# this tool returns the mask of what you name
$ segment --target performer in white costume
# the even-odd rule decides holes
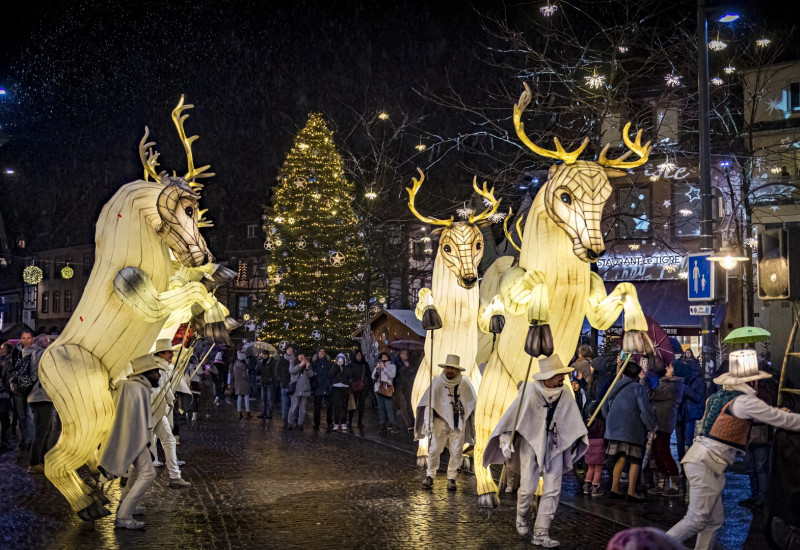
[[[757,380],[772,377],[769,373],[758,370],[756,351],[752,350],[743,350],[730,353],[730,371],[715,379],[714,383],[722,386],[722,391],[716,392],[708,399],[700,433],[682,460],[690,490],[688,510],[684,518],[666,533],[682,543],[697,534],[695,549],[713,549],[717,533],[724,521],[724,512],[721,494],[725,484],[725,470],[735,462],[736,456],[744,454],[751,426],[754,421],[793,431],[800,431],[800,414],[791,413],[788,409],[771,407],[756,396]]]
[[[550,548],[560,546],[559,542],[549,538],[549,528],[557,508],[560,496],[562,475],[572,469],[573,463],[583,456],[588,446],[587,431],[577,404],[569,390],[564,384],[565,376],[573,370],[563,365],[558,355],[538,360],[540,371],[534,374],[532,383],[523,383],[522,390],[502,418],[492,434],[483,457],[484,466],[505,462],[508,467],[521,475],[517,501],[516,528],[522,536],[529,532],[528,520],[533,496],[538,488],[540,476],[543,477],[543,488],[532,539],[534,545]]]
[[[476,393],[469,379],[461,375],[466,369],[460,365],[460,356],[448,354],[445,362],[438,365],[445,370],[433,379],[432,383],[425,392],[417,406],[415,417],[415,439],[419,440],[427,437],[431,437],[427,458],[427,474],[423,484],[423,488],[430,489],[440,463],[440,456],[445,447],[449,448],[450,456],[447,473],[448,490],[455,491],[457,472],[461,464],[464,444],[475,444],[474,412],[477,399]],[[430,407],[434,411],[431,418]]]

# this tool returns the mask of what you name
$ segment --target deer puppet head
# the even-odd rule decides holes
[[[630,121],[624,128],[622,137],[629,150],[617,159],[608,159],[606,155],[609,145],[604,146],[597,162],[576,160],[588,143],[588,138],[574,151],[568,152],[563,149],[558,138],[553,138],[557,149],[553,151],[538,147],[525,135],[521,115],[531,100],[531,92],[528,84],[524,83],[525,89],[514,109],[513,119],[516,131],[522,142],[534,152],[541,156],[562,160],[564,164],[554,165],[550,168],[548,182],[542,190],[547,215],[572,239],[574,254],[584,262],[595,262],[605,251],[600,224],[603,208],[612,191],[608,178],[626,175],[624,170],[645,164],[652,149],[650,142],[641,145],[641,129],[633,142],[628,136]],[[639,156],[639,160],[628,162],[624,160],[634,152]]]
[[[415,200],[416,194],[424,180],[424,173],[419,169],[420,179],[413,178],[413,187],[405,189],[409,192],[409,208],[416,217],[422,221],[434,225],[443,226],[439,241],[438,255],[456,278],[458,285],[466,289],[470,289],[476,286],[478,281],[478,267],[483,255],[483,237],[480,230],[476,225],[478,221],[491,217],[497,210],[500,200],[494,198],[494,189],[488,190],[485,181],[482,190],[477,184],[477,178],[473,179],[473,188],[481,196],[487,199],[491,204],[488,208],[478,215],[470,215],[467,221],[454,222],[453,216],[446,220],[442,220],[421,215],[415,207]]]
[[[188,267],[199,267],[214,260],[199,230],[202,227],[209,227],[213,224],[202,216],[206,211],[199,208],[199,192],[204,186],[195,180],[215,175],[206,171],[210,166],[195,168],[191,148],[192,144],[199,136],[186,137],[183,124],[189,115],[181,113],[194,105],[184,105],[184,98],[182,95],[180,101],[172,113],[172,118],[186,152],[189,170],[183,177],[175,176],[168,176],[166,172],[156,173],[158,153],[153,151],[154,142],[147,142],[150,130],[145,126],[145,133],[140,143],[139,152],[144,171],[144,181],[151,179],[166,186],[157,198],[157,208],[159,219],[156,225],[156,230],[181,263]]]

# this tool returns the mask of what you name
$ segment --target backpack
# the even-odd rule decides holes
[[[31,375],[31,360],[32,354],[24,357],[20,357],[17,361],[14,368],[9,381],[11,389],[14,393],[27,396],[31,391],[34,385],[34,382]]]

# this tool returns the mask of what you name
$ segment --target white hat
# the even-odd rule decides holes
[[[460,357],[456,355],[452,354],[448,354],[445,362],[438,365],[441,367],[450,367],[458,369],[460,371],[465,371],[466,369],[460,366]]]
[[[166,351],[177,351],[180,345],[173,346],[170,339],[163,338],[156,340],[153,351],[150,353],[155,354]]]
[[[157,362],[155,357],[151,354],[150,354],[132,359],[131,361],[132,371],[130,376],[144,373],[155,369],[166,370],[163,365]]]
[[[240,352],[237,353],[237,359],[241,361],[244,361],[246,358],[246,354],[240,351]]]
[[[546,380],[560,374],[566,375],[571,373],[574,369],[564,366],[557,354],[554,354],[549,357],[539,360],[539,371],[533,375],[533,379],[541,381]]]
[[[729,356],[729,372],[721,375],[713,380],[716,385],[734,385],[771,377],[772,375],[766,372],[758,370],[758,363],[756,351],[751,349],[732,351]]]
[[[222,352],[217,352],[215,356],[214,361],[215,363],[219,362],[223,362]]]

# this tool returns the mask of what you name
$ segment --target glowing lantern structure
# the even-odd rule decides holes
[[[26,267],[23,271],[23,279],[25,283],[31,285],[35,285],[42,281],[43,277],[43,271],[38,266],[33,265]]]
[[[550,167],[548,183],[537,193],[526,219],[518,266],[513,266],[508,258],[500,257],[484,276],[481,289],[481,299],[500,299],[505,307],[506,323],[483,374],[476,409],[475,471],[480,505],[497,506],[496,485],[482,463],[482,456],[492,431],[518,394],[517,385],[524,379],[530,357],[523,351],[531,324],[549,324],[552,333],[554,352],[561,357],[571,357],[574,353],[585,316],[594,328],[608,329],[624,310],[626,331],[647,331],[647,325],[632,284],[622,282],[607,296],[602,279],[590,270],[590,263],[596,261],[604,249],[600,224],[603,208],[612,191],[608,177],[623,176],[624,170],[645,164],[651,150],[649,143],[641,146],[641,130],[633,143],[628,137],[629,123],[623,131],[623,141],[639,160],[625,162],[630,152],[617,159],[606,159],[607,145],[596,162],[576,160],[589,141],[572,152],[565,151],[556,137],[556,151],[545,150],[533,144],[524,132],[521,115],[532,98],[528,85],[514,109],[514,123],[519,139],[538,155],[562,160],[563,164]],[[538,359],[534,357],[531,373],[538,372]],[[482,339],[492,338],[487,334]]]
[[[96,471],[98,447],[105,443],[112,425],[114,407],[109,382],[125,375],[130,359],[149,353],[162,327],[180,318],[215,340],[228,340],[228,330],[238,325],[228,317],[228,310],[217,302],[212,290],[235,277],[235,272],[216,265],[198,228],[209,225],[198,206],[200,185],[197,179],[214,175],[206,172],[209,166],[194,168],[191,145],[197,136],[187,138],[183,128],[186,106],[182,97],[172,116],[186,152],[189,170],[182,178],[156,172],[158,154],[152,151],[153,143],[146,143],[150,131],[146,128],[139,149],[145,178],[122,186],[103,208],[97,221],[95,262],[83,296],[60,337],[42,355],[39,372],[42,385],[54,404],[64,426],[58,442],[45,456],[45,474],[83,520],[93,520],[109,514],[103,494],[89,486],[75,472],[85,464]]]
[[[477,391],[482,377],[475,361],[479,335],[477,320],[479,315],[480,295],[478,284],[478,266],[483,256],[483,237],[477,223],[488,218],[496,212],[501,200],[494,199],[494,190],[487,190],[485,182],[482,189],[478,187],[477,180],[473,179],[473,188],[481,196],[487,199],[490,204],[482,213],[469,215],[467,221],[454,222],[453,216],[446,220],[427,217],[420,214],[415,207],[416,194],[424,180],[424,173],[419,169],[420,179],[413,179],[413,187],[407,189],[410,198],[409,207],[413,214],[424,223],[443,227],[439,240],[438,252],[434,261],[431,289],[426,288],[420,289],[415,314],[421,320],[426,309],[432,307],[436,309],[442,321],[442,329],[436,330],[433,342],[430,330],[425,343],[425,354],[414,381],[411,399],[415,413],[420,400],[430,384],[431,364],[435,376],[440,370],[438,365],[444,362],[449,353],[460,356],[466,368],[465,374]],[[417,465],[424,467],[427,454],[427,439],[421,439],[417,453]]]

